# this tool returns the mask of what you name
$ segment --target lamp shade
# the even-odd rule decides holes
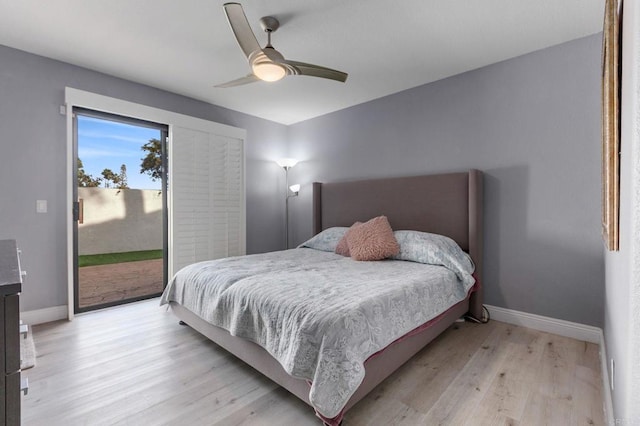
[[[293,167],[298,163],[298,160],[297,160],[293,158],[281,158],[275,161],[281,167],[285,168],[285,169]]]
[[[299,184],[293,184],[295,185],[291,185],[289,188],[291,191],[292,192],[297,194],[300,190],[301,185]]]
[[[270,82],[274,82],[279,80],[283,78],[286,74],[285,68],[278,64],[271,62],[257,62],[252,66],[253,72],[258,78],[264,81]]]

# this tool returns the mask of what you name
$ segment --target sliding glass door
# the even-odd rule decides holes
[[[167,281],[167,208],[166,145],[168,129],[165,125],[74,107],[75,167],[73,171],[75,186],[74,202],[75,244],[74,266],[75,313],[82,312],[157,296],[161,293]]]

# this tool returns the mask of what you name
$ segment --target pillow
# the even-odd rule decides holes
[[[349,228],[345,227],[332,227],[324,230],[314,236],[305,242],[298,246],[298,248],[305,247],[323,251],[334,252],[340,240]]]
[[[350,228],[347,238],[348,247],[351,256],[354,260],[365,261],[381,260],[399,253],[400,248],[386,216],[380,216],[370,220],[367,222]]]
[[[454,272],[458,277],[464,281],[468,279],[473,272],[475,267],[469,255],[461,249],[455,241],[448,237],[441,235],[417,231],[400,230],[402,231],[395,231],[394,235],[400,246],[400,251],[392,259],[411,261],[421,263],[444,266]]]
[[[345,233],[343,237],[341,238],[336,247],[335,252],[336,253],[346,257],[350,257],[350,252],[349,250],[347,238],[350,233],[351,229],[352,229],[357,226],[363,224],[360,222],[355,222]]]

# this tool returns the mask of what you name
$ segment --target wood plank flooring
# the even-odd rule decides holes
[[[146,301],[80,315],[72,322],[63,321],[33,327],[37,356],[37,366],[23,373],[29,378],[29,394],[23,398],[22,425],[321,425],[310,407],[187,326],[180,326],[172,314],[159,306],[157,298]],[[347,413],[343,426],[364,425],[604,425],[600,365],[597,345],[493,321],[484,325],[460,323],[454,325],[402,367]]]

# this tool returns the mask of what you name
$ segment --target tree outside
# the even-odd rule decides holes
[[[86,173],[81,159],[79,157],[77,160],[77,178],[79,187],[99,187],[102,180],[101,178],[95,178],[89,174]]]
[[[116,173],[106,167],[101,173],[102,177],[95,177],[85,172],[82,160],[78,157],[77,164],[77,181],[78,187],[100,187],[102,183],[103,188],[128,189],[127,169],[125,164],[120,165],[120,173]],[[147,154],[141,160],[140,173],[149,175],[153,181],[162,180],[162,148],[160,140],[152,138],[140,148]]]
[[[160,140],[154,138],[140,148],[148,154],[142,159],[140,173],[149,175],[153,181],[160,180],[162,179],[162,148]]]

